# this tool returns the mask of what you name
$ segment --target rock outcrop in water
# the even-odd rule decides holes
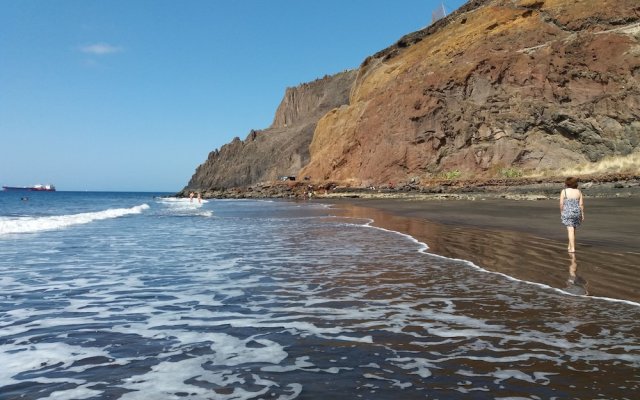
[[[246,185],[285,174],[311,177],[314,182],[333,181],[365,186],[440,176],[451,171],[464,178],[497,177],[506,170],[519,174],[546,171],[560,171],[564,168],[598,161],[606,157],[623,156],[639,150],[640,136],[640,3],[635,0],[473,0],[451,15],[422,30],[403,37],[394,45],[366,59],[357,71],[330,77],[287,92],[271,128],[251,135],[244,142],[237,139],[215,152],[198,169],[188,187],[229,187]],[[331,97],[332,101],[322,102],[320,93],[345,93],[345,98]]]

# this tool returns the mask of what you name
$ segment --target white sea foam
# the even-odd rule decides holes
[[[148,204],[144,204],[128,208],[117,208],[100,211],[66,215],[38,217],[0,217],[0,235],[27,233],[32,233],[67,228],[71,226],[90,223],[95,221],[116,218],[128,215],[141,213],[149,208]]]
[[[92,357],[97,357],[101,356],[108,360],[110,357],[108,353],[100,349],[77,346],[73,346],[63,343],[31,343],[18,345],[14,344],[8,344],[0,345],[0,352],[3,366],[0,370],[0,383],[5,384],[19,383],[19,380],[14,379],[14,375],[19,371],[26,373],[39,370],[43,368],[68,368],[77,361]],[[79,384],[85,383],[85,381],[80,379],[73,379],[68,377],[62,378],[55,378],[33,377],[29,379],[33,382],[51,383],[54,382],[67,382]],[[76,368],[75,372],[81,372],[91,367],[86,365],[84,368]]]
[[[30,382],[52,385],[47,398],[78,399],[98,397],[134,400],[153,398],[227,399],[366,398],[420,398],[431,387],[461,392],[490,391],[494,397],[509,395],[511,388],[547,386],[562,391],[572,375],[554,377],[562,371],[612,367],[628,374],[620,382],[635,390],[628,371],[639,366],[637,341],[632,329],[635,313],[618,329],[619,308],[593,301],[594,310],[582,308],[584,301],[512,282],[425,252],[427,246],[408,236],[364,227],[368,221],[346,224],[336,218],[220,218],[216,225],[200,218],[163,218],[181,215],[176,207],[154,204],[152,218],[139,229],[122,230],[104,240],[99,232],[86,242],[87,251],[67,250],[42,235],[17,243],[22,251],[0,259],[0,279],[6,310],[0,313],[0,330],[5,342],[0,348],[0,365],[10,365],[10,370],[0,370],[0,386]],[[561,302],[576,305],[575,316],[554,311]],[[42,258],[40,248],[61,249]],[[599,330],[590,329],[590,320],[606,324]],[[37,389],[25,388],[25,397],[39,395]],[[520,292],[536,297],[523,303]],[[600,388],[608,386],[599,376]]]
[[[210,201],[202,199],[202,200],[185,198],[165,197],[167,198],[157,198],[157,203],[165,207],[171,215],[188,216],[212,217],[214,213],[210,210],[204,209],[202,207]]]
[[[86,387],[94,385],[94,383],[90,383],[88,384],[82,385],[76,388],[57,391],[52,392],[50,395],[44,398],[40,398],[43,400],[51,399],[52,400],[78,400],[94,398],[99,396],[102,392]]]
[[[208,200],[202,199],[199,200],[195,198],[191,199],[187,198],[167,197],[157,198],[157,202],[169,205],[182,206],[191,206],[196,207],[200,206],[209,202]]]

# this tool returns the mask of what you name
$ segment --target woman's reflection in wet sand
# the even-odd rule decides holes
[[[577,274],[577,258],[575,253],[570,253],[569,256],[570,261],[569,270],[569,278],[567,281],[567,285],[564,290],[569,293],[577,295],[588,295],[587,286],[587,281],[583,278]]]

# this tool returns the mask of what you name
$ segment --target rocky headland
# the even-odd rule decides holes
[[[275,181],[282,176],[296,176],[302,167],[308,164],[310,157],[309,148],[318,120],[329,111],[348,103],[349,90],[354,81],[356,74],[354,70],[345,72],[324,78],[292,88],[287,88],[283,99],[276,112],[272,125],[264,130],[252,130],[244,141],[236,137],[229,143],[210,153],[207,160],[199,166],[184,191],[194,190],[203,191],[228,188],[249,186],[257,182]]]
[[[251,132],[245,140],[237,139],[210,154],[180,194],[198,190],[206,197],[305,197],[312,193],[317,196],[470,196],[474,194],[535,197],[556,195],[564,175],[578,175],[595,196],[635,196],[638,192],[640,165],[640,6],[637,0],[472,0],[450,15],[424,29],[405,36],[392,46],[365,59],[360,68],[287,89],[270,128]],[[297,181],[277,181],[280,176],[297,176]]]

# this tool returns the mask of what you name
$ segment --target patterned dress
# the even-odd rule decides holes
[[[566,197],[566,191],[565,193],[565,197],[561,214],[561,220],[564,225],[568,227],[578,227],[581,223],[582,218],[581,211],[579,204],[580,198],[575,199]]]

